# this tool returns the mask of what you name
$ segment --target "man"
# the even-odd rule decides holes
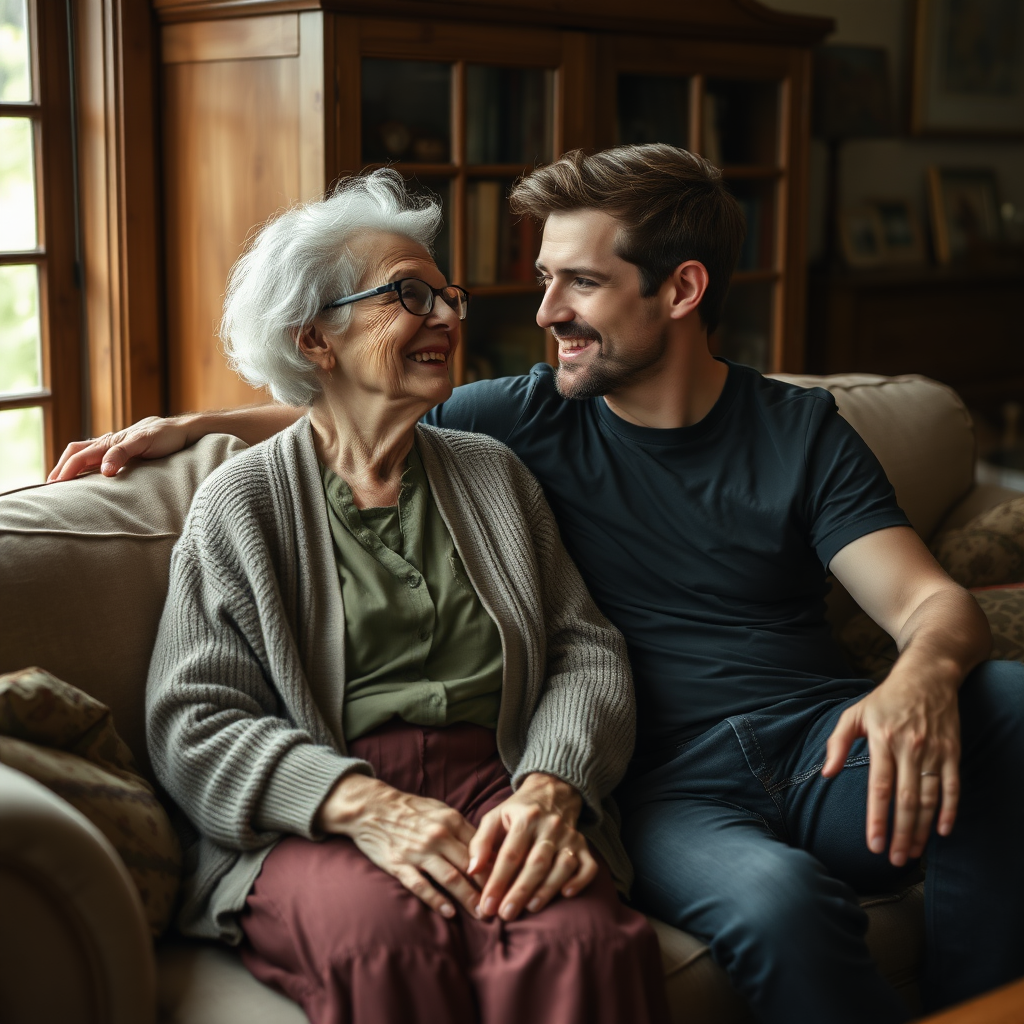
[[[928,848],[928,958],[925,993],[929,1008],[952,1003],[1024,973],[1020,887],[1006,865],[1024,840],[1024,667],[983,661],[991,645],[986,621],[972,598],[943,573],[910,527],[874,457],[821,390],[800,390],[712,357],[708,349],[743,235],[742,216],[715,169],[698,157],[663,144],[567,156],[518,183],[512,205],[545,224],[538,268],[545,292],[536,320],[558,338],[559,368],[535,367],[529,376],[468,384],[427,418],[437,425],[489,433],[510,445],[541,480],[569,548],[597,602],[627,638],[635,676],[639,718],[638,755],[621,793],[625,838],[637,872],[633,898],[646,911],[702,937],[763,1021],[899,1021],[908,1013],[871,964],[863,938],[866,921],[854,894],[905,883]],[[255,441],[295,419],[297,410],[266,407],[215,416],[144,422],[126,432],[71,447],[53,474],[63,479],[103,460],[103,472],[115,472],[130,456],[166,454],[214,428]],[[882,685],[852,678],[831,642],[823,615],[829,571],[896,640],[902,655]],[[992,892],[996,876],[1018,887]]]

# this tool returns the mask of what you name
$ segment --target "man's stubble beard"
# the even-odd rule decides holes
[[[644,350],[621,356],[605,357],[602,349],[589,367],[566,366],[559,362],[555,375],[555,387],[562,398],[573,400],[580,400],[607,395],[645,381],[657,372],[657,365],[664,355],[668,344],[667,332],[661,332]],[[598,346],[603,345],[603,341],[597,341]]]

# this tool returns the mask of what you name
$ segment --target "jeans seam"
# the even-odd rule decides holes
[[[774,784],[769,791],[773,794],[785,788],[799,784],[820,773],[825,762],[823,761],[813,766],[805,772]],[[850,759],[845,762],[844,767],[858,767],[869,763],[870,759],[869,755],[861,755]]]
[[[776,811],[784,832],[788,835],[788,828],[786,824],[784,808],[775,795],[780,787],[772,784],[772,774],[770,765],[765,757],[755,732],[745,716],[739,719],[745,731],[756,748],[763,771],[759,772],[751,769],[752,773],[771,800]],[[773,836],[781,841],[784,839],[767,822],[759,813],[757,816]]]

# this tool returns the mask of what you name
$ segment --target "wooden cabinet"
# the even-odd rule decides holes
[[[807,370],[820,373],[867,372],[886,374],[920,373],[953,386],[970,406],[998,418],[999,407],[1008,400],[1019,401],[1024,393],[1024,348],[1021,321],[1024,310],[1024,264],[982,263],[974,266],[893,268],[813,274],[810,282]]]
[[[258,398],[226,368],[215,335],[227,273],[253,227],[290,203],[315,197],[341,176],[390,162],[416,185],[442,196],[448,226],[438,245],[438,262],[450,279],[467,287],[473,298],[455,373],[457,382],[522,371],[554,350],[533,320],[539,295],[531,270],[539,240],[535,227],[510,217],[506,194],[516,177],[574,147],[601,148],[623,142],[667,141],[695,150],[724,165],[725,178],[747,212],[751,228],[716,344],[720,351],[768,370],[802,370],[810,46],[830,28],[830,22],[773,12],[751,0],[639,0],[627,11],[611,0],[567,0],[556,9],[540,0],[481,2],[186,0],[153,0],[161,23],[169,390],[171,411],[238,405]]]

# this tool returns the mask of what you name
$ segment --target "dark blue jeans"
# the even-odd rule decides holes
[[[637,873],[632,896],[638,908],[702,938],[764,1024],[826,1024],[905,1021],[910,1014],[871,962],[864,940],[867,921],[856,895],[896,889],[909,881],[917,865],[897,869],[867,849],[865,837],[868,759],[865,741],[858,741],[840,775],[830,780],[820,776],[828,737],[843,711],[871,687],[855,681],[856,696],[831,700],[790,700],[760,712],[729,719],[679,747],[668,762],[630,776],[617,795],[624,814],[623,835]],[[955,827],[948,838],[933,833],[927,849],[925,1006],[929,1011],[965,999],[1024,974],[1024,874],[1019,863],[1024,844],[1024,664],[988,661],[973,672],[961,687],[961,803]]]

